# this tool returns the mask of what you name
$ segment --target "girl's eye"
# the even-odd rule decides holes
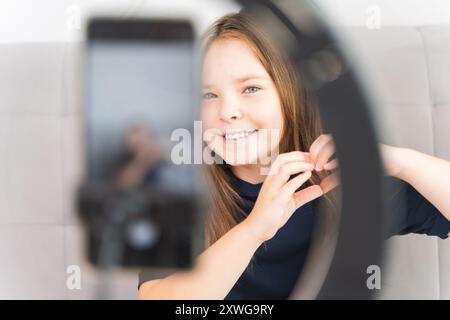
[[[255,93],[260,90],[260,88],[253,86],[249,86],[251,87],[247,87],[244,91],[244,93]]]
[[[209,93],[205,93],[202,97],[204,99],[211,99],[215,97],[216,95],[212,93],[208,92]]]

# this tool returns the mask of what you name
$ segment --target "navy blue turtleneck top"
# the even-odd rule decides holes
[[[301,206],[278,231],[273,238],[263,243],[255,253],[251,263],[251,267],[246,269],[228,294],[225,299],[287,299],[296,283],[301,272],[307,256],[315,221],[315,208],[320,198]],[[447,238],[450,231],[450,222],[426,199],[411,186],[397,178],[385,177],[389,192],[393,196],[389,208],[391,217],[386,236],[399,235],[414,233],[437,236],[443,239]],[[252,184],[238,178],[231,174],[234,188],[243,199],[243,208],[246,214],[240,217],[241,222],[251,212],[261,188],[262,184]],[[144,270],[139,275],[139,285],[153,278],[152,273]]]

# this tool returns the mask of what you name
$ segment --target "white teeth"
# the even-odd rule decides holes
[[[235,140],[243,138],[248,136],[256,131],[257,130],[246,130],[248,131],[244,131],[232,133],[227,133],[225,134],[225,138],[228,140]]]

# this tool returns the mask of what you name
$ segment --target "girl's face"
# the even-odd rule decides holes
[[[230,165],[237,165],[256,164],[258,159],[269,156],[274,149],[278,146],[283,127],[283,119],[280,99],[275,85],[267,72],[245,41],[236,38],[215,40],[208,49],[203,62],[201,115],[205,132],[204,138],[209,147]]]

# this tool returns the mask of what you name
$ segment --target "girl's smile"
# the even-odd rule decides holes
[[[225,141],[234,141],[241,140],[245,139],[254,134],[257,132],[257,129],[248,129],[246,130],[227,130],[226,133],[223,134],[223,139],[224,137]]]

